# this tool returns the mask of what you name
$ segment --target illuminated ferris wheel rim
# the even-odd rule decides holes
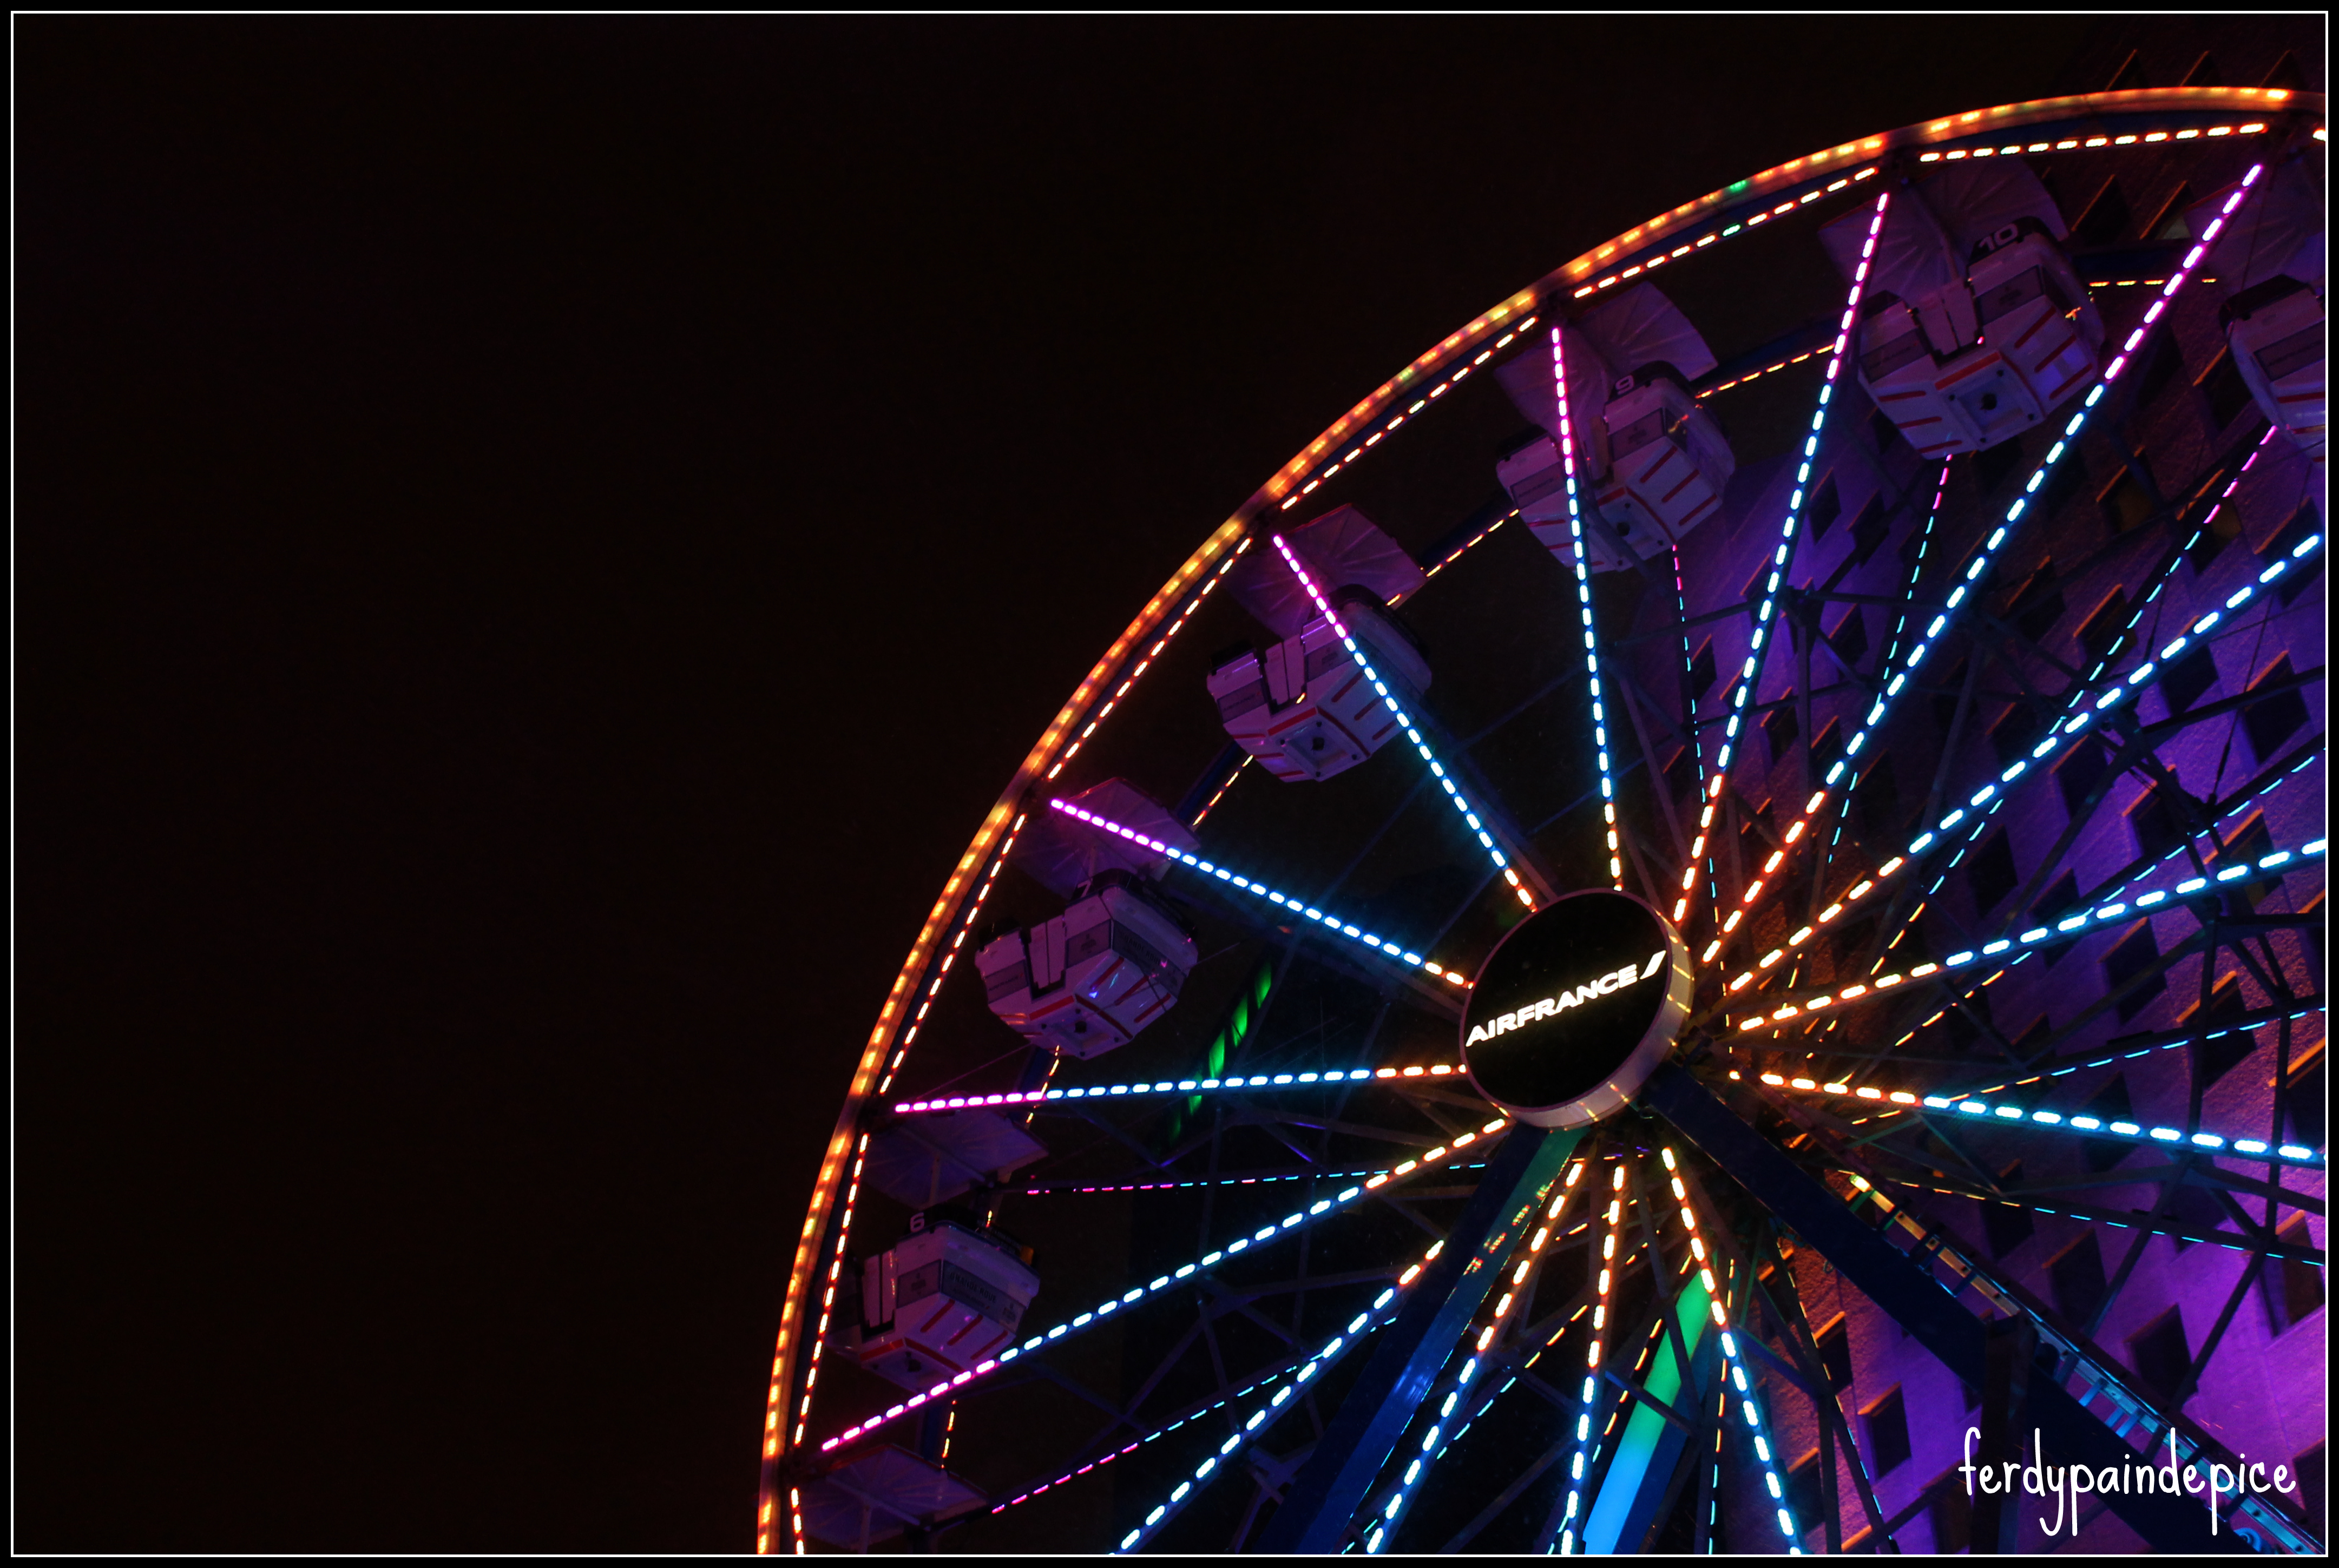
[[[1003,848],[1042,800],[1033,793],[1055,776],[1128,691],[1225,572],[1262,537],[1253,527],[1289,510],[1534,326],[1543,311],[1585,300],[1874,177],[1891,155],[1922,163],[2267,135],[2277,115],[2323,138],[2324,94],[2266,88],[2186,87],[2136,89],[2026,101],[1938,118],[1823,148],[1680,204],[1584,251],[1445,337],[1348,410],[1266,481],[1184,561],[1094,665],[1037,740],[952,871],[882,1004],[824,1156],[792,1262],[767,1394],[758,1550],[767,1550],[775,1526],[775,1460],[793,1446],[788,1395],[814,1310],[824,1237],[852,1165],[864,1109],[887,1083],[968,932],[972,916],[1004,862]]]

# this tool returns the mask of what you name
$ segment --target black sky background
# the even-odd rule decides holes
[[[854,1054],[935,890],[1031,740],[1102,647],[1200,537],[1342,409],[1436,338],[1594,242],[1754,169],[1861,133],[2049,90],[2088,25],[1999,19],[1482,21],[285,21],[17,19],[15,1543],[20,1549],[741,1550],[749,1543],[765,1376],[794,1235]]]

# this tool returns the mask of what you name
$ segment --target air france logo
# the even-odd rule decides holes
[[[1473,1028],[1465,1045],[1473,1045],[1499,1036],[1529,1022],[1546,1018],[1653,976],[1665,961],[1666,950],[1660,948],[1643,966],[1626,965],[1617,971],[1505,1014]]]

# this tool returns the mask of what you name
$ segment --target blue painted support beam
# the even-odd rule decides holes
[[[1508,1133],[1438,1257],[1409,1289],[1407,1301],[1382,1334],[1372,1358],[1345,1398],[1254,1549],[1268,1553],[1337,1552],[1347,1527],[1446,1362],[1469,1329],[1478,1307],[1537,1214],[1582,1135],[1582,1129],[1553,1131],[1520,1125]]]
[[[1930,1273],[1863,1223],[1842,1200],[1799,1167],[1676,1063],[1667,1063],[1651,1079],[1642,1102],[1672,1123],[1769,1211],[1821,1253],[1840,1273],[1969,1386],[1981,1388],[1986,1381],[1985,1325],[1961,1307]],[[2137,1462],[2139,1453],[2105,1426],[2046,1369],[2034,1369],[2027,1395],[2028,1424],[2036,1426],[2049,1452],[2096,1469]],[[2212,1534],[2207,1510],[2198,1497],[2117,1492],[2103,1494],[2102,1501],[2156,1551],[2201,1553],[2250,1552],[2251,1546],[2229,1527]]]
[[[1692,1434],[1643,1403],[1628,1417],[1584,1528],[1584,1551],[1597,1554],[1638,1551],[1652,1525]],[[1701,1279],[1693,1277],[1673,1307],[1693,1364],[1685,1372],[1680,1364],[1672,1335],[1663,1333],[1642,1384],[1651,1395],[1683,1415],[1693,1415],[1709,1405],[1713,1358],[1711,1298]]]

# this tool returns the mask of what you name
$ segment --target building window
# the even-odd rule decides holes
[[[2159,953],[2149,920],[2140,922],[2107,953],[2102,961],[2107,989],[2117,991],[2134,981],[2136,985],[2117,1003],[2117,1018],[2125,1024],[2166,990],[2165,974],[2158,972]]]
[[[1774,764],[1783,759],[1801,734],[1793,693],[1784,694],[1776,705],[1772,706],[1763,718],[1762,726],[1769,740],[1771,758]]]
[[[1689,666],[1689,690],[1693,699],[1702,698],[1712,689],[1717,680],[1717,666],[1713,640],[1708,638]]]
[[[1993,1256],[2001,1260],[2036,1234],[2035,1218],[2028,1208],[2003,1202],[1984,1202],[1982,1208],[1983,1225]],[[2018,1160],[2000,1172],[1998,1180],[2001,1189],[2018,1186],[2022,1176],[2022,1163]]]
[[[2108,758],[2101,746],[2090,738],[2082,740],[2078,747],[2055,769],[2055,775],[2068,816],[2078,816],[2087,798],[2108,771]]]
[[[2049,921],[2070,912],[2078,903],[2076,872],[2067,871],[2048,888],[2032,912],[2039,921]],[[2039,943],[2039,951],[2044,963],[2050,968],[2060,961],[2080,939],[2077,932],[2057,941]]]
[[[2281,745],[2306,723],[2309,711],[2298,686],[2291,685],[2295,674],[2286,653],[2249,689],[2254,692],[2269,687],[2284,687],[2255,702],[2244,710],[2244,726],[2258,762],[2263,764],[2274,762]]]
[[[1895,774],[1888,753],[1881,754],[1860,778],[1853,798],[1857,807],[1860,830],[1864,837],[1887,842],[1898,836],[1901,814]]]
[[[2193,1042],[2197,1083],[2205,1090],[2221,1080],[2232,1069],[2249,1058],[2255,1048],[2255,1038],[2248,1030],[2229,1029]],[[2190,1009],[2179,1021],[2182,1028],[2206,1031],[2229,1021],[2246,1011],[2238,974],[2229,972],[2216,982],[2207,1000]]]
[[[2181,847],[2191,836],[2181,824],[2181,819],[2162,785],[2156,784],[2127,812],[2127,819],[2133,829],[2139,856],[2154,861]]]
[[[2124,467],[2107,487],[2098,493],[2098,506],[2107,528],[2115,535],[2129,532],[2149,519],[2156,508],[2152,499],[2133,471]],[[2165,334],[2157,340],[2164,347],[2164,355],[2174,352],[2166,349],[2168,340]],[[2139,405],[2149,400],[2141,390],[2137,394]]]
[[[2292,1471],[2298,1488],[2297,1505],[2320,1536],[2324,1529],[2325,1511],[2326,1444],[2319,1442],[2293,1460]]]
[[[2107,181],[2070,232],[2079,246],[2089,248],[2107,246],[2126,236],[2132,220],[2132,210],[2116,177]]]
[[[1853,1378],[1852,1362],[1848,1336],[1847,1319],[1840,1315],[1817,1336],[1816,1342],[1820,1361],[1828,1379],[1831,1389],[1841,1392],[1850,1386]]]
[[[1861,509],[1852,526],[1853,547],[1848,558],[1850,565],[1855,567],[1865,564],[1889,534],[1888,511],[1881,493],[1872,497]]]
[[[1977,913],[1986,913],[1996,907],[2018,885],[2019,879],[2012,854],[2008,833],[2003,828],[1996,832],[1969,860],[1968,877]]]
[[[2193,203],[2193,193],[2188,183],[2181,183],[2161,209],[2159,213],[2145,229],[2154,240],[2164,242],[2179,241],[2191,238],[2186,214]],[[2165,334],[2159,340],[2166,346],[2171,340]],[[2140,390],[2139,404],[2148,400]]]
[[[2326,1297],[2322,1267],[2292,1257],[2267,1261],[2261,1277],[2272,1333],[2282,1334],[2323,1307]],[[2305,1215],[2294,1215],[2278,1227],[2275,1237],[2280,1245],[2303,1250],[2314,1249]]]
[[[1811,499],[1807,514],[1812,540],[1816,540],[1824,537],[1841,514],[1841,505],[1835,481],[1831,473],[1824,479]]]
[[[2164,667],[2159,685],[2171,715],[2184,713],[2216,683],[2217,674],[2212,646],[2205,642],[2197,645]]]
[[[2091,1230],[2058,1255],[2048,1265],[2048,1273],[2058,1309],[2068,1321],[2083,1325],[2091,1319],[2103,1298],[2107,1281],[2097,1237]]]
[[[1799,1532],[1811,1530],[1821,1522],[1824,1512],[1824,1498],[1821,1476],[1820,1455],[1814,1448],[1789,1469],[1786,1477],[1786,1503]]]
[[[2026,637],[2034,642],[2042,642],[2064,613],[2065,604],[2054,562],[2047,559],[2023,584],[2008,606],[2008,617]]]
[[[2130,619],[2130,608],[2124,591],[2116,587],[2080,628],[2077,636],[2080,646],[2095,660],[2101,661],[2109,658],[2126,640]]]
[[[2004,768],[2027,756],[2041,735],[2047,723],[2038,711],[2025,702],[2017,702],[1991,728],[1990,736],[1999,766]]]
[[[1872,1474],[1879,1479],[1910,1458],[1911,1449],[1901,1390],[1897,1386],[1861,1413],[1868,1437]]]
[[[2132,1100],[2123,1075],[2116,1075],[2088,1100],[2081,1112],[2106,1124],[2133,1119]],[[2101,1174],[2116,1166],[2137,1147],[2130,1142],[2105,1139],[2090,1139],[2082,1144],[2083,1161],[2091,1172]]]
[[[2172,1307],[2127,1340],[2128,1358],[2146,1391],[2165,1402],[2174,1402],[2189,1378],[2192,1368],[2179,1307]]]
[[[2213,427],[2220,432],[2245,409],[2252,406],[2254,399],[2228,350],[2221,350],[2216,360],[2196,382],[2206,399]]]
[[[1870,646],[1864,615],[1860,606],[1854,605],[1829,636],[1829,642],[1838,656],[1849,669],[1857,669],[1859,661]]]
[[[2240,829],[2227,836],[2223,852],[2216,858],[2220,869],[2235,865],[2250,865],[2272,853],[2275,848],[2264,813],[2255,813]],[[2251,910],[2255,910],[2267,899],[2282,892],[2282,878],[2277,873],[2255,879],[2225,885],[2229,892],[2236,892]]]

